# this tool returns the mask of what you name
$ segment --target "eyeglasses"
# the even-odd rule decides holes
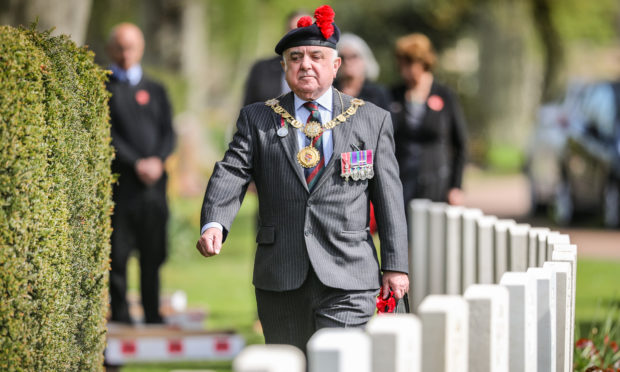
[[[361,57],[357,54],[341,54],[340,57],[343,61],[352,61],[360,58]]]

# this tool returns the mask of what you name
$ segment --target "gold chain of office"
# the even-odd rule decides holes
[[[362,100],[354,97],[351,102],[351,106],[344,112],[336,116],[336,117],[324,124],[315,121],[311,121],[305,124],[305,125],[295,118],[282,107],[277,99],[271,99],[265,102],[266,105],[271,107],[275,113],[279,114],[295,128],[302,129],[303,132],[308,138],[313,139],[321,134],[325,130],[329,130],[346,121],[350,117],[354,115],[359,107],[366,103]]]
[[[358,108],[365,103],[363,100],[355,98],[351,101],[351,105],[345,112],[338,115],[336,117],[324,124],[315,121],[311,121],[305,124],[305,125],[296,119],[282,107],[277,99],[271,99],[266,101],[266,105],[271,107],[275,113],[279,114],[283,119],[287,121],[295,128],[300,129],[303,127],[303,132],[307,137],[311,139],[310,144],[299,151],[297,155],[297,160],[300,165],[305,168],[314,168],[320,161],[320,152],[314,146],[313,139],[321,134],[325,130],[329,130],[344,122],[350,117],[355,114]]]

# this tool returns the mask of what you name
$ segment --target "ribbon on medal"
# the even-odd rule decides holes
[[[347,182],[351,177],[354,181],[372,179],[374,176],[373,151],[371,150],[363,150],[344,153],[341,154],[341,175]]]

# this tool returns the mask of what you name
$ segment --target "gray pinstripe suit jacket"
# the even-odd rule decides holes
[[[355,115],[333,129],[334,152],[323,174],[310,193],[307,187],[302,168],[296,161],[298,146],[294,129],[289,126],[289,134],[282,138],[275,133],[281,124],[281,118],[263,103],[256,103],[242,108],[237,123],[237,131],[223,159],[216,164],[205,194],[201,217],[201,226],[208,222],[215,221],[223,224],[225,237],[239,208],[250,180],[255,180],[259,201],[259,229],[256,240],[258,245],[255,258],[253,284],[260,289],[278,291],[291,290],[301,287],[311,264],[320,280],[327,286],[350,290],[377,289],[380,285],[380,270],[376,251],[368,228],[369,201],[373,201],[381,245],[381,270],[408,272],[407,235],[399,171],[394,152],[393,128],[389,113],[369,103],[360,107]],[[340,153],[355,151],[353,145],[373,151],[375,177],[369,180],[346,182],[340,175]],[[352,97],[339,93],[334,89],[334,117],[349,107]],[[280,105],[294,116],[293,93],[288,93],[280,98]]]

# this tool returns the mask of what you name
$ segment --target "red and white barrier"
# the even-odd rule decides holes
[[[245,341],[241,336],[233,333],[217,333],[199,330],[183,330],[158,326],[145,326],[141,327],[119,326],[113,324],[109,326],[107,346],[105,353],[106,362],[110,365],[120,365],[130,362],[137,362],[211,360],[232,360],[245,347]]]

